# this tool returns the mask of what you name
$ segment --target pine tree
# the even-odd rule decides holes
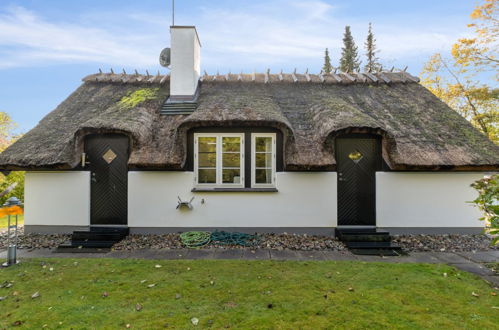
[[[325,73],[331,73],[333,68],[331,64],[331,60],[329,54],[328,48],[325,49],[324,64],[322,70]]]
[[[344,47],[342,49],[342,55],[340,61],[340,70],[344,72],[351,72],[359,70],[360,66],[358,55],[358,49],[355,43],[350,30],[350,26],[346,26],[344,35],[343,40]]]
[[[372,31],[372,25],[373,24],[369,23],[368,33],[367,38],[365,44],[366,51],[367,63],[363,69],[367,72],[372,72],[379,71],[381,67],[381,64],[379,63],[379,59],[376,55],[376,53],[380,52],[376,49],[376,40]]]

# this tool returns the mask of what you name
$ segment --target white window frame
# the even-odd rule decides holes
[[[276,133],[252,133],[251,136],[251,188],[275,188],[276,186]],[[272,167],[271,184],[260,184],[255,182],[256,180],[256,137],[272,137]]]
[[[197,188],[244,188],[245,183],[244,154],[245,146],[244,133],[194,133],[194,186]],[[198,183],[198,171],[199,167],[198,156],[198,139],[201,137],[216,137],[216,183]],[[222,145],[223,137],[240,137],[240,183],[223,183],[222,172],[223,167],[222,160]]]

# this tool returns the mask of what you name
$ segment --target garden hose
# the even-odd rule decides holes
[[[247,247],[256,246],[259,242],[259,237],[256,235],[254,235],[238,232],[214,231],[216,232],[211,233],[211,240],[214,244],[227,245],[237,245]]]
[[[203,246],[209,243],[210,242],[211,234],[210,232],[200,231],[188,231],[190,232],[185,232],[179,235],[182,242],[186,247],[191,248],[195,248]]]
[[[180,238],[184,246],[191,248],[196,248],[204,246],[210,243],[221,245],[237,245],[246,247],[250,247],[255,246],[259,244],[260,240],[259,236],[255,234],[255,235],[237,232],[216,231],[212,233],[204,231],[191,231],[180,234]]]

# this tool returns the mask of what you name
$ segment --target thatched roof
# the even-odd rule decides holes
[[[393,170],[411,169],[428,170],[443,168],[462,170],[499,170],[499,148],[474,128],[464,119],[418,83],[416,78],[404,72],[385,72],[373,74],[345,74],[323,75],[301,74],[233,74],[202,77],[198,107],[192,115],[160,115],[159,110],[169,95],[169,77],[119,74],[97,74],[86,77],[83,84],[35,127],[0,155],[0,169],[72,169],[78,165],[85,135],[104,132],[121,132],[131,137],[131,153],[129,161],[130,168],[183,169],[186,159],[187,130],[197,127],[230,126],[261,126],[277,128],[283,132],[285,147],[284,165],[286,170],[335,169],[334,139],[338,134],[348,132],[368,132],[383,135],[383,158]]]

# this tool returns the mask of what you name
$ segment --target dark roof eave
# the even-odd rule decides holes
[[[76,166],[71,166],[70,164],[66,163],[58,163],[56,164],[34,165],[30,165],[8,164],[0,164],[0,171],[43,171],[48,170],[52,171],[57,170],[74,170]]]

